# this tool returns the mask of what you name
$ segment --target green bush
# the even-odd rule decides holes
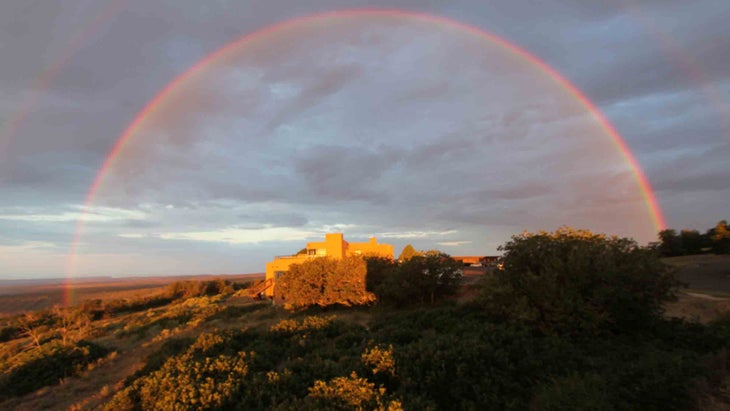
[[[461,283],[462,277],[462,264],[456,261],[446,254],[439,252],[426,252],[425,255],[414,256],[397,264],[393,269],[387,269],[384,277],[375,291],[379,301],[388,305],[401,307],[416,304],[434,304],[456,294]]]
[[[605,331],[638,331],[650,326],[661,317],[663,304],[674,298],[678,283],[654,251],[640,247],[632,240],[563,228],[553,233],[525,233],[514,237],[501,248],[503,252],[503,269],[497,271],[495,275],[486,279],[483,285],[480,300],[486,310],[501,319],[528,323],[547,333],[581,332],[594,333]]]
[[[531,402],[530,408],[537,410],[553,410],[557,411],[572,410],[612,410],[616,408],[610,401],[608,394],[609,389],[603,377],[595,373],[590,373],[583,375],[577,374],[555,379],[540,386],[535,397]]]
[[[45,386],[58,384],[61,379],[77,374],[88,364],[107,354],[107,349],[91,342],[81,341],[72,346],[63,346],[57,340],[40,346],[41,348],[25,352],[22,358],[16,359],[19,365],[4,373],[0,378],[0,399],[27,394]]]
[[[19,338],[23,336],[23,331],[19,327],[8,325],[0,328],[0,343],[7,342]]]
[[[143,377],[161,368],[168,359],[185,351],[195,341],[191,338],[178,338],[165,341],[159,349],[147,357],[144,366],[133,374],[125,379],[125,386],[129,386],[134,381],[139,378]]]
[[[221,347],[227,342],[223,335],[212,334],[201,334],[193,344],[181,355],[169,357],[159,369],[135,380],[127,387],[115,395],[111,402],[107,404],[106,409],[113,410],[125,409],[180,410],[219,409],[228,403],[248,372],[248,359],[250,355],[244,352],[222,352]]]
[[[372,292],[376,292],[384,281],[394,273],[397,267],[397,263],[393,260],[389,258],[373,256],[365,257],[367,271],[366,280],[366,290]]]
[[[406,409],[647,409],[688,409],[694,406],[693,387],[709,378],[708,387],[720,387],[723,380],[722,370],[705,368],[728,341],[722,324],[710,326],[673,321],[661,322],[641,333],[596,335],[586,334],[555,335],[538,332],[528,323],[499,323],[481,309],[465,306],[441,306],[411,310],[376,310],[367,327],[343,321],[334,316],[296,315],[282,320],[272,326],[204,334],[196,339],[171,342],[149,358],[147,364],[110,403],[107,409],[183,409],[198,408],[225,409],[334,409],[402,407]]]
[[[374,295],[366,290],[366,275],[367,269],[365,261],[360,257],[353,256],[338,260],[327,258],[315,258],[300,264],[293,264],[288,271],[277,280],[277,294],[283,299],[285,308],[290,309],[300,309],[312,306],[318,306],[322,307],[334,305],[350,306],[367,304],[375,300]]]
[[[195,297],[210,296],[221,294],[230,294],[235,291],[233,283],[230,280],[216,279],[214,280],[206,280],[202,281],[192,280],[177,281],[169,285],[167,289],[166,295],[175,299],[186,299]]]

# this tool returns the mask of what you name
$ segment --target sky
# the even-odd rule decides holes
[[[59,277],[258,273],[274,255],[291,254],[328,232],[343,232],[348,241],[363,241],[372,236],[394,245],[397,253],[409,242],[419,249],[439,249],[453,255],[494,255],[510,237],[523,231],[553,230],[563,225],[634,238],[643,245],[656,239],[657,225],[637,176],[645,175],[669,227],[707,229],[728,216],[730,188],[730,29],[724,20],[730,9],[726,1],[621,0],[401,1],[268,0],[264,1],[6,0],[0,8],[0,279]],[[635,168],[601,121],[601,114],[614,127],[640,167]],[[125,143],[101,170],[122,135]],[[398,10],[385,13],[331,12],[353,10]]]

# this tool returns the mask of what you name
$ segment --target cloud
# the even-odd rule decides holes
[[[378,237],[386,238],[399,239],[431,239],[438,238],[455,234],[459,231],[455,230],[447,230],[445,231],[412,231],[390,232],[384,232],[379,234]]]
[[[445,242],[438,242],[437,244],[442,246],[451,247],[459,247],[467,244],[471,244],[473,242],[471,241],[449,241]]]
[[[397,164],[400,156],[397,150],[382,146],[375,149],[364,147],[349,148],[334,146],[316,146],[302,152],[293,159],[294,169],[298,176],[306,183],[308,192],[320,201],[331,199],[340,200],[363,200],[375,202],[387,200],[385,194],[376,188],[383,173]]]
[[[272,228],[251,229],[227,228],[215,231],[197,232],[162,233],[157,236],[164,240],[180,240],[210,242],[218,242],[232,244],[256,244],[264,242],[281,242],[302,241],[314,238],[321,234],[313,231],[299,230],[283,227],[270,227]]]
[[[299,115],[304,111],[314,107],[321,102],[321,100],[339,91],[349,83],[355,81],[362,72],[362,68],[354,65],[329,68],[323,68],[310,79],[310,83],[299,87],[299,91],[295,93],[293,98],[281,108],[277,112],[267,125],[268,130],[273,130],[290,120],[292,118]]]
[[[417,241],[429,246],[458,244],[480,253],[523,229],[552,229],[564,223],[651,239],[654,231],[630,169],[590,113],[540,69],[484,38],[436,24],[394,19],[352,19],[345,23],[324,21],[262,36],[192,75],[146,118],[104,179],[79,248],[89,259],[80,269],[84,273],[200,270],[244,267],[254,272],[269,258],[310,233],[318,238],[329,229],[343,231],[352,239],[383,233],[395,242]],[[67,249],[88,190],[115,141],[157,93],[207,54],[246,34],[290,18],[343,7],[342,2],[277,0],[251,6],[250,2],[212,2],[202,9],[197,2],[182,1],[174,7],[159,2],[130,2],[111,24],[95,24],[109,5],[37,2],[0,4],[0,30],[5,58],[1,76],[0,117],[5,124],[21,115],[26,119],[0,132],[0,226],[3,244],[14,247],[45,242]],[[656,190],[672,226],[710,225],[726,211],[727,102],[721,98],[730,92],[728,39],[722,6],[711,0],[694,2],[690,16],[683,1],[647,1],[630,5],[575,1],[513,2],[501,4],[464,0],[437,2],[376,0],[367,7],[396,7],[432,13],[486,29],[522,47],[562,73],[594,101],[625,138]],[[63,258],[49,258],[48,263],[28,265],[5,260],[1,271],[40,273],[65,270]],[[44,251],[28,248],[28,259],[42,259]]]
[[[88,209],[84,212],[80,211],[66,211],[54,213],[46,213],[40,210],[25,210],[19,213],[17,209],[5,210],[11,212],[0,213],[0,220],[20,221],[27,222],[44,223],[75,222],[83,217],[84,221],[91,222],[105,222],[122,220],[139,222],[147,216],[139,210],[118,209],[101,207],[93,207]]]

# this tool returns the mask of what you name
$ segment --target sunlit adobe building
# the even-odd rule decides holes
[[[325,235],[325,241],[321,242],[313,242],[307,243],[306,248],[296,255],[276,256],[273,261],[266,263],[266,281],[258,293],[263,293],[268,297],[273,297],[276,279],[282,274],[287,271],[292,264],[302,263],[312,258],[318,258],[327,257],[335,259],[341,259],[348,256],[378,256],[393,259],[394,255],[393,245],[389,244],[378,243],[375,237],[370,238],[369,242],[346,242],[342,233],[330,233]]]

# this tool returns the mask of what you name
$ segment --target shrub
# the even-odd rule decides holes
[[[428,303],[432,305],[446,298],[455,295],[459,288],[462,278],[462,264],[442,252],[426,252],[424,256],[414,256],[407,260],[399,263],[383,280],[377,289],[376,294],[380,302],[395,306],[403,306]]]
[[[0,328],[0,343],[8,342],[15,339],[20,338],[24,335],[23,330],[19,327],[8,325]]]
[[[330,326],[336,319],[336,316],[332,315],[327,317],[315,316],[308,316],[299,321],[292,319],[283,319],[276,324],[270,327],[270,331],[275,333],[290,334],[306,332],[323,329]]]
[[[373,256],[365,257],[367,271],[366,278],[366,291],[375,292],[386,279],[393,274],[398,264],[393,260],[389,258]]]
[[[562,228],[553,233],[526,233],[515,236],[501,248],[503,252],[503,268],[483,283],[480,300],[489,312],[503,319],[528,323],[547,333],[576,332],[596,333],[602,330],[641,330],[661,317],[663,303],[674,298],[678,283],[654,251],[640,247],[633,240],[594,234],[589,231]]]
[[[348,377],[338,377],[326,382],[319,380],[310,388],[308,398],[317,409],[352,409],[361,410],[366,409],[396,411],[403,409],[399,401],[391,401],[386,404],[384,397],[386,390],[383,388],[376,388],[375,384],[364,378],[358,377],[357,373],[353,371]]]
[[[299,309],[315,305],[323,307],[337,304],[347,306],[367,304],[375,300],[374,295],[366,290],[365,284],[366,270],[366,262],[360,257],[348,257],[341,260],[335,260],[328,258],[320,258],[312,259],[301,264],[294,264],[277,281],[277,293],[283,297],[285,309]]]
[[[137,379],[129,386],[115,395],[111,402],[104,408],[110,410],[127,409],[182,410],[217,409],[225,406],[239,389],[248,372],[248,362],[252,354],[241,351],[228,353],[222,349],[227,340],[221,335],[211,334],[201,334],[195,342],[182,355],[171,357],[158,369],[143,377]]]
[[[179,299],[185,299],[194,297],[211,296],[221,294],[230,294],[234,292],[234,285],[230,280],[217,279],[201,281],[192,280],[178,281],[170,284],[167,289],[167,295],[172,298]]]
[[[366,350],[361,357],[363,363],[371,368],[372,375],[381,374],[391,376],[395,376],[395,362],[393,350],[393,346],[389,344],[387,348],[382,348],[379,346],[375,346]]]
[[[19,365],[10,370],[0,377],[0,399],[27,394],[45,386],[58,384],[60,379],[77,374],[88,364],[104,356],[109,351],[105,348],[87,341],[80,341],[73,346],[60,345],[60,341],[56,341],[42,345],[40,349],[29,351],[23,354],[23,358],[17,358]]]
[[[573,375],[566,377],[556,379],[539,387],[537,395],[531,402],[531,409],[542,410],[611,410],[616,408],[610,402],[607,394],[608,388],[604,379],[598,374],[593,373],[585,375]]]

